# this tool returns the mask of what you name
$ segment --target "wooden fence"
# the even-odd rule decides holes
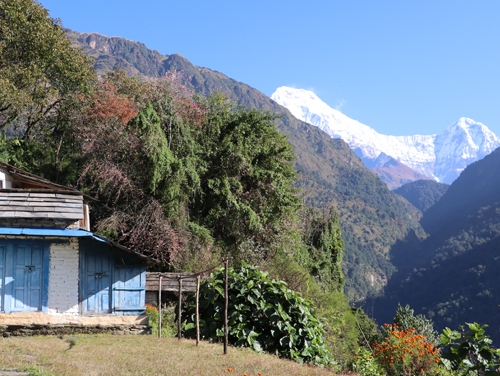
[[[197,286],[197,273],[171,273],[151,272],[147,272],[146,281],[146,291],[164,291],[179,292],[179,281],[182,280],[181,292],[196,292]],[[160,287],[160,277],[162,278],[161,285],[161,290]]]
[[[161,339],[161,295],[162,291],[167,291],[178,292],[179,297],[178,304],[178,339],[180,340],[182,336],[182,293],[187,292],[196,292],[196,320],[196,345],[198,346],[200,337],[199,318],[199,301],[200,279],[202,275],[206,275],[209,271],[215,269],[212,268],[199,273],[175,273],[147,272],[146,281],[146,291],[158,291],[158,335]],[[224,354],[227,355],[228,343],[228,258],[224,259],[225,277],[224,285],[225,289],[224,332]]]
[[[161,291],[177,291],[179,296],[178,299],[178,339],[182,339],[182,292],[196,292],[196,345],[198,346],[200,337],[199,322],[199,296],[200,274],[190,273],[174,273],[148,272],[146,276],[146,291],[158,291],[158,337],[161,338],[162,317],[161,308],[162,310]]]

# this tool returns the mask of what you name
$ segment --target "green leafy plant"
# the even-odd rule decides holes
[[[434,325],[433,321],[420,314],[415,316],[414,311],[409,305],[404,306],[404,307],[399,304],[393,319],[394,323],[399,326],[400,329],[407,330],[414,329],[416,333],[422,335],[426,336],[427,341],[434,344],[436,346],[440,344],[438,332],[434,329]]]
[[[250,347],[259,352],[268,352],[300,362],[328,365],[332,363],[330,351],[326,345],[324,328],[310,302],[302,298],[298,293],[288,289],[285,282],[269,279],[269,274],[243,262],[239,270],[229,268],[229,297],[228,324],[229,342],[235,346]],[[224,270],[219,269],[200,287],[200,329],[202,338],[220,342],[223,336],[224,294]],[[187,318],[184,328],[187,337],[195,337],[195,299],[191,297],[186,300],[183,316]]]
[[[161,312],[162,316],[162,320],[161,331],[162,337],[172,337],[176,334],[177,330],[174,319],[175,315],[174,312],[175,306],[171,305],[164,308],[163,307]],[[148,317],[152,335],[158,336],[158,325],[159,313],[157,308],[147,303],[145,313]]]
[[[492,340],[485,333],[485,329],[489,326],[476,323],[466,323],[467,327],[461,326],[460,332],[445,328],[441,336],[442,345],[444,349],[441,360],[447,370],[456,371],[461,371],[468,375],[500,375],[500,349],[496,349],[491,346]]]
[[[348,365],[350,370],[354,371],[364,376],[385,376],[385,371],[373,356],[371,352],[367,348],[361,347],[355,351],[353,356]]]

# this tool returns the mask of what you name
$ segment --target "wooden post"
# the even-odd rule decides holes
[[[196,346],[200,345],[199,344],[200,336],[199,317],[199,301],[200,281],[200,275],[197,275],[197,279],[196,296]]]
[[[182,328],[182,315],[181,317],[182,311],[182,305],[181,307],[182,301],[182,280],[181,276],[178,276],[179,286],[179,290],[178,309],[178,340],[181,340],[182,334],[181,332]]]
[[[161,331],[162,333],[161,324],[162,324],[161,321],[162,316],[161,312],[162,302],[161,298],[162,286],[162,278],[160,275],[159,280],[159,290],[158,295],[159,293],[158,300],[158,338],[161,338]]]
[[[228,259],[227,257],[224,261],[225,273],[225,300],[224,321],[224,355],[227,355],[228,347],[228,304],[229,300],[228,291]]]

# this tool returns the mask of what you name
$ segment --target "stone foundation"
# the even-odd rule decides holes
[[[71,326],[35,325],[31,325],[27,326],[21,325],[9,325],[5,326],[0,326],[0,337],[21,336],[48,335],[64,335],[87,334],[91,334],[108,333],[120,335],[131,334],[131,335],[142,334],[150,334],[151,332],[150,327],[146,325],[120,325],[109,326],[105,325],[89,326]]]
[[[40,312],[17,312],[15,313],[0,313],[0,326],[17,325],[29,326],[30,325],[49,325],[80,326],[97,326],[102,325],[107,326],[120,325],[148,325],[148,316],[143,314],[141,315],[110,315],[90,316],[74,315],[52,314],[48,314]]]

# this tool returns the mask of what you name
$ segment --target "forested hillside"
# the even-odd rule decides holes
[[[388,257],[391,246],[411,232],[422,236],[422,231],[418,222],[421,213],[404,199],[392,193],[376,175],[369,171],[342,140],[334,140],[316,128],[296,119],[284,108],[251,87],[212,70],[194,66],[185,58],[176,54],[161,57],[158,52],[145,49],[143,44],[119,38],[110,38],[97,34],[84,34],[68,31],[68,35],[74,44],[82,47],[85,53],[95,58],[95,65],[98,70],[120,68],[131,74],[159,78],[168,71],[181,73],[182,82],[204,96],[219,91],[241,104],[281,114],[281,118],[276,120],[279,129],[293,146],[296,160],[295,169],[299,171],[297,186],[301,188],[302,200],[309,206],[321,208],[334,207],[338,213],[345,243],[344,270],[346,277],[346,292],[351,300],[356,301],[380,290],[394,269]]]
[[[414,201],[426,210],[422,220],[429,237],[418,224],[423,213],[402,197],[390,191],[375,174],[366,169],[348,145],[295,118],[262,93],[210,69],[196,67],[179,55],[163,56],[135,42],[67,31],[35,0],[5,0],[0,2],[0,159],[57,183],[79,189],[91,200],[91,231],[158,260],[157,271],[198,271],[220,266],[223,259],[231,264],[228,293],[223,292],[223,268],[217,269],[203,285],[202,303],[206,314],[202,324],[204,339],[221,340],[224,327],[232,344],[338,370],[351,370],[372,375],[433,374],[447,370],[499,370],[500,353],[489,347],[480,325],[469,324],[469,337],[461,339],[459,333],[447,331],[439,339],[430,321],[395,303],[409,304],[435,320],[438,326],[457,326],[467,320],[491,324],[495,340],[500,334],[498,318],[500,222],[499,164],[500,148],[482,161],[470,165],[439,200],[441,187],[431,187],[431,201],[417,189]],[[351,308],[345,290],[351,301],[361,301],[385,287],[385,296],[367,307],[383,322],[392,322],[379,330],[360,308]],[[179,323],[187,334],[193,327],[194,299],[183,308],[191,318]],[[230,297],[229,323],[222,324],[221,315],[224,299]],[[144,312],[160,322],[158,308],[149,305]],[[471,343],[485,340],[484,347],[456,350]],[[437,349],[440,339],[447,350]]]
[[[304,206],[296,186],[298,179],[293,148],[276,126],[277,113],[238,104],[220,93],[196,94],[186,82],[184,75],[169,71],[162,79],[144,79],[128,75],[122,70],[109,71],[98,77],[89,58],[71,44],[58,21],[50,18],[46,9],[32,0],[9,0],[0,4],[0,159],[58,183],[77,188],[93,198],[90,213],[92,231],[158,260],[157,269],[164,271],[198,271],[221,265],[222,258],[228,258],[236,271],[248,263],[265,270],[266,281],[280,287],[279,296],[291,304],[312,307],[305,322],[312,322],[311,330],[321,332],[321,342],[312,347],[303,333],[296,336],[293,326],[289,333],[304,344],[297,353],[293,346],[284,345],[282,336],[276,339],[289,357],[330,364],[330,353],[336,362],[345,364],[351,352],[358,347],[358,324],[372,326],[362,312],[352,310],[343,292],[345,280],[341,265],[344,251],[338,212],[333,206],[318,208]],[[278,303],[279,316],[288,322],[291,318]],[[321,347],[321,356],[305,355],[316,347]],[[266,302],[259,300],[259,307],[267,312]],[[311,132],[314,137],[323,137],[319,132]]]
[[[480,322],[490,325],[490,331],[496,343],[500,343],[500,275],[498,271],[500,260],[500,180],[499,176],[500,156],[499,148],[485,158],[468,166],[437,203],[426,211],[421,222],[431,236],[421,243],[416,242],[407,245],[406,249],[393,253],[393,258],[400,271],[394,275],[385,290],[386,298],[375,301],[375,316],[382,321],[389,319],[398,302],[410,305],[434,320],[438,328],[455,327],[464,322]]]
[[[394,190],[395,193],[405,198],[423,213],[424,213],[431,207],[438,202],[445,193],[449,187],[449,185],[430,180],[417,180],[417,181],[406,184]]]

